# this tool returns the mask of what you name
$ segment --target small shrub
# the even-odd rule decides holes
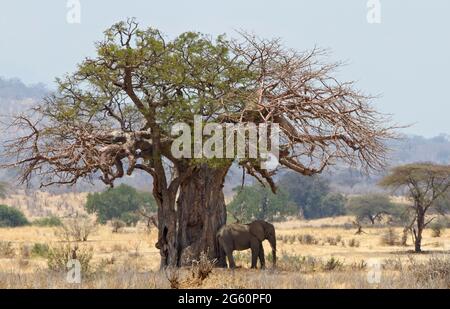
[[[387,258],[389,259],[385,259],[383,264],[382,265],[383,269],[389,270],[402,271],[403,269],[403,264],[400,258]]]
[[[313,257],[309,256],[292,255],[285,253],[287,252],[282,252],[280,256],[278,257],[277,262],[277,268],[287,271],[295,271],[307,273],[316,271],[320,265],[320,261]]]
[[[0,205],[0,227],[16,227],[28,225],[29,223],[24,214],[19,210],[15,208],[4,205]]]
[[[48,255],[50,250],[48,244],[42,243],[35,243],[32,248],[31,251],[31,255],[34,257],[40,257],[47,258]]]
[[[318,240],[313,236],[309,234],[304,234],[302,235],[298,235],[297,237],[298,241],[302,244],[310,245],[317,244],[318,242]]]
[[[166,277],[170,284],[170,288],[173,289],[179,289],[181,284],[180,277],[180,273],[179,268],[175,267],[168,267],[164,269],[164,270]]]
[[[343,265],[343,261],[342,263],[339,259],[332,257],[330,258],[329,258],[323,266],[323,270],[328,271],[338,270],[342,269]]]
[[[338,242],[336,238],[332,237],[327,237],[326,242],[331,246],[336,246]]]
[[[0,241],[0,257],[5,258],[13,258],[15,255],[15,250],[14,250],[12,242],[6,241]]]
[[[296,238],[296,236],[294,235],[289,235],[288,237],[288,241],[291,245],[292,244],[295,242]]]
[[[32,226],[33,225],[41,227],[53,227],[62,226],[63,224],[63,223],[60,218],[59,218],[55,216],[49,216],[51,217],[46,217],[37,219],[32,222]]]
[[[437,238],[441,236],[443,231],[445,230],[446,225],[444,221],[438,220],[440,221],[434,222],[430,225],[430,227],[432,231],[432,237],[433,237]]]
[[[208,257],[208,253],[206,252],[201,252],[199,259],[200,260],[193,261],[191,269],[192,278],[198,280],[198,285],[201,285],[204,280],[210,275],[216,263],[217,263],[217,259],[210,260]]]
[[[87,241],[89,235],[97,230],[97,225],[94,220],[86,216],[78,216],[80,217],[71,218],[64,220],[62,225],[58,233],[61,238],[65,241],[75,241],[82,242]]]
[[[368,265],[367,266],[367,262],[363,260],[359,261],[361,262],[355,262],[350,265],[351,269],[354,270],[359,271],[366,270]]]
[[[381,236],[381,240],[380,241],[382,245],[393,246],[397,245],[399,237],[396,232],[395,229],[391,228],[390,228]]]
[[[53,271],[59,272],[63,272],[67,271],[67,264],[69,260],[75,259],[79,261],[81,266],[81,272],[83,275],[87,275],[91,274],[91,267],[90,263],[93,256],[92,249],[81,249],[76,245],[72,247],[70,244],[67,244],[51,248],[50,247],[47,257],[47,264],[49,269]]]
[[[348,246],[351,247],[358,247],[360,246],[360,242],[357,240],[353,238],[348,241]]]

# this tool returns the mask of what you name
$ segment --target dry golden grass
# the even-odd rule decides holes
[[[450,231],[444,231],[440,238],[432,238],[430,229],[425,231],[423,247],[427,254],[413,255],[409,252],[412,248],[410,239],[407,247],[382,245],[380,239],[387,228],[365,228],[365,234],[355,236],[355,228],[344,228],[344,224],[351,221],[350,217],[331,218],[312,221],[294,221],[276,224],[277,231],[279,264],[276,270],[269,269],[265,271],[249,269],[249,252],[235,253],[237,263],[243,267],[236,270],[216,269],[201,283],[193,283],[190,268],[183,268],[175,274],[181,288],[199,287],[204,288],[387,288],[395,287],[406,288],[448,288],[448,277],[434,280],[418,280],[418,275],[413,270],[427,264],[430,258],[448,259],[450,244]],[[14,252],[14,256],[2,256],[0,251],[0,288],[169,288],[168,274],[159,271],[159,251],[154,247],[157,237],[157,230],[148,231],[142,226],[124,229],[121,233],[112,233],[111,226],[101,226],[89,238],[87,242],[80,243],[80,247],[92,249],[94,273],[84,277],[81,285],[73,285],[65,282],[65,274],[56,273],[49,271],[45,257],[28,256],[23,248],[38,243],[58,246],[61,242],[57,235],[56,228],[35,227],[31,226],[18,228],[0,228],[0,242],[11,242]],[[380,284],[370,284],[367,279],[368,272],[367,263],[370,259],[376,259],[385,265]],[[396,228],[395,232],[401,237],[402,228]],[[266,253],[270,253],[270,247],[264,242]],[[307,244],[311,238],[315,242]]]

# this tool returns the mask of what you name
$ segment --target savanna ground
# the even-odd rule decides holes
[[[59,235],[59,228],[39,227],[0,228],[0,288],[210,288],[450,288],[450,231],[444,231],[440,237],[432,237],[430,229],[425,232],[423,244],[424,254],[412,254],[411,239],[408,240],[408,246],[382,244],[381,238],[389,229],[385,227],[364,228],[365,234],[355,235],[355,228],[350,225],[352,218],[346,217],[308,221],[292,221],[276,224],[277,233],[278,263],[276,270],[272,269],[270,261],[270,247],[265,243],[268,268],[264,271],[250,269],[250,251],[235,252],[235,257],[240,268],[233,271],[224,269],[216,268],[202,277],[202,266],[177,270],[158,271],[159,265],[159,252],[154,246],[158,234],[155,228],[149,230],[139,225],[135,228],[124,228],[118,233],[113,233],[111,226],[100,226],[91,234],[86,242],[79,243],[80,252],[90,252],[92,258],[89,263],[89,269],[83,275],[81,284],[71,284],[66,281],[66,272],[50,271],[46,256],[35,248],[46,244],[52,248],[64,245]],[[401,238],[402,228],[395,228],[394,234],[399,237],[394,242]]]

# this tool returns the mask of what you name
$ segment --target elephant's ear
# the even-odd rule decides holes
[[[264,226],[258,221],[256,221],[249,224],[249,229],[250,233],[256,237],[261,242],[265,240],[265,233]]]

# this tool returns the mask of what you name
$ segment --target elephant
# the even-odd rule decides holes
[[[248,224],[231,224],[223,226],[217,233],[217,239],[219,247],[224,251],[228,259],[229,265],[232,270],[236,267],[233,255],[233,250],[242,251],[250,248],[252,255],[251,268],[257,268],[257,258],[259,258],[261,265],[261,269],[265,269],[265,263],[264,250],[262,244],[263,241],[267,239],[271,245],[273,257],[273,267],[276,267],[276,240],[275,229],[273,225],[263,220],[258,220]]]

